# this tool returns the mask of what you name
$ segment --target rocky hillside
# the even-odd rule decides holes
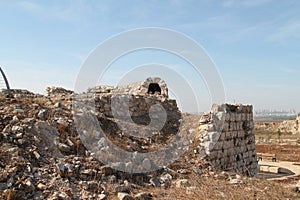
[[[299,198],[298,194],[280,184],[257,179],[244,177],[231,172],[213,171],[209,164],[198,159],[194,152],[196,145],[194,141],[190,141],[190,147],[179,159],[170,165],[153,172],[138,174],[132,174],[115,170],[95,159],[92,152],[85,148],[75,128],[72,113],[72,92],[61,88],[47,88],[45,96],[23,91],[14,91],[15,98],[0,97],[0,199],[142,199],[280,199],[284,198],[295,199]],[[112,142],[128,151],[150,152],[162,147],[175,136],[176,128],[176,121],[163,129],[161,133],[157,133],[152,141],[134,138],[130,136],[122,134],[116,126],[114,119],[110,119],[99,116],[98,120],[104,125],[106,134]],[[196,128],[200,117],[183,113],[178,113],[181,117],[177,119],[175,115],[171,120],[180,120],[183,125],[183,131],[189,131]]]

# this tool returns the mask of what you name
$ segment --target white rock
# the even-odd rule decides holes
[[[132,198],[128,193],[118,192],[118,196],[119,200],[133,200],[133,196]]]

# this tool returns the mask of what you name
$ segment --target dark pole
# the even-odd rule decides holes
[[[11,97],[11,92],[9,84],[4,72],[0,66],[0,71],[3,77],[7,88],[8,96],[9,97]]]

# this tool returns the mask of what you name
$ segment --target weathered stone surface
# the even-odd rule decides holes
[[[104,194],[100,194],[99,197],[100,200],[104,200],[108,197]]]
[[[38,189],[42,190],[46,190],[47,188],[47,186],[41,183],[40,182],[37,186]]]
[[[67,90],[61,87],[47,87],[45,90],[45,96],[58,95],[58,94],[62,95],[66,95],[74,93],[72,92],[74,91]]]
[[[115,87],[109,86],[100,86],[89,89],[88,92],[93,93],[98,95],[105,94],[128,94],[138,96],[152,95],[156,95],[161,97],[168,98],[168,89],[166,83],[161,79],[157,77],[150,77],[145,80],[140,82],[138,82],[132,83],[128,85],[124,86],[119,86]]]
[[[48,116],[48,111],[45,109],[41,109],[38,114],[37,117],[42,120],[46,120]]]
[[[114,188],[115,192],[131,193],[130,192],[130,188],[128,186],[124,185],[118,185]]]
[[[216,169],[222,169],[233,168],[234,171],[238,171],[251,176],[255,175],[257,172],[257,167],[255,147],[255,140],[253,130],[253,124],[252,105],[234,105],[224,104],[222,105],[213,105],[210,119],[206,113],[199,123],[198,136],[196,136],[200,141],[198,149],[204,148],[205,149],[206,157]],[[233,165],[234,162],[243,162],[244,164],[239,164]],[[206,128],[209,126],[216,127],[215,129]],[[249,147],[244,147],[249,144]],[[195,152],[200,152],[199,149]]]
[[[150,184],[155,187],[159,186],[161,184],[159,179],[156,177],[154,177],[150,179]]]
[[[119,192],[118,195],[119,200],[133,200],[133,197],[131,196],[127,193]]]

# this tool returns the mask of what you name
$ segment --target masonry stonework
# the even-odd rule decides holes
[[[92,88],[91,87],[88,91],[89,93],[93,93],[102,96],[100,95],[107,94],[125,94],[132,95],[137,96],[135,95],[144,96],[150,96],[154,95],[163,98],[168,98],[168,91],[166,83],[161,79],[157,77],[150,77],[143,81],[137,82],[122,86],[99,86]]]
[[[155,113],[159,113],[165,111],[178,111],[176,101],[168,98],[168,91],[166,83],[158,77],[150,77],[143,81],[134,83],[128,85],[115,87],[113,86],[99,86],[92,88],[88,89],[88,94],[93,94],[94,96],[96,110],[108,117],[126,117],[130,116],[135,117],[144,116],[149,114],[149,111]]]
[[[237,105],[223,104],[221,105],[213,105],[211,111],[201,116],[198,131],[196,135],[199,144],[196,151],[199,155],[199,159],[208,161],[214,169],[221,170],[228,170],[251,176],[256,175],[258,167],[256,155],[255,137],[253,131],[254,127],[252,105]],[[160,113],[164,112],[169,113],[180,112],[177,107],[176,101],[168,98],[168,91],[166,83],[159,78],[147,78],[146,80],[134,83],[124,86],[112,87],[114,86],[99,86],[89,89],[87,94],[93,95],[96,109],[106,117],[112,117],[116,118],[129,117],[136,118],[148,116],[150,112],[155,113]],[[156,118],[162,116],[158,114]]]
[[[198,153],[203,156],[203,158],[210,162],[213,168],[221,170],[229,170],[251,176],[255,175],[258,171],[258,167],[256,155],[255,137],[253,131],[254,127],[252,105],[237,105],[223,104],[221,105],[213,105],[211,112],[204,114],[200,120],[199,125],[198,142],[199,140]]]

